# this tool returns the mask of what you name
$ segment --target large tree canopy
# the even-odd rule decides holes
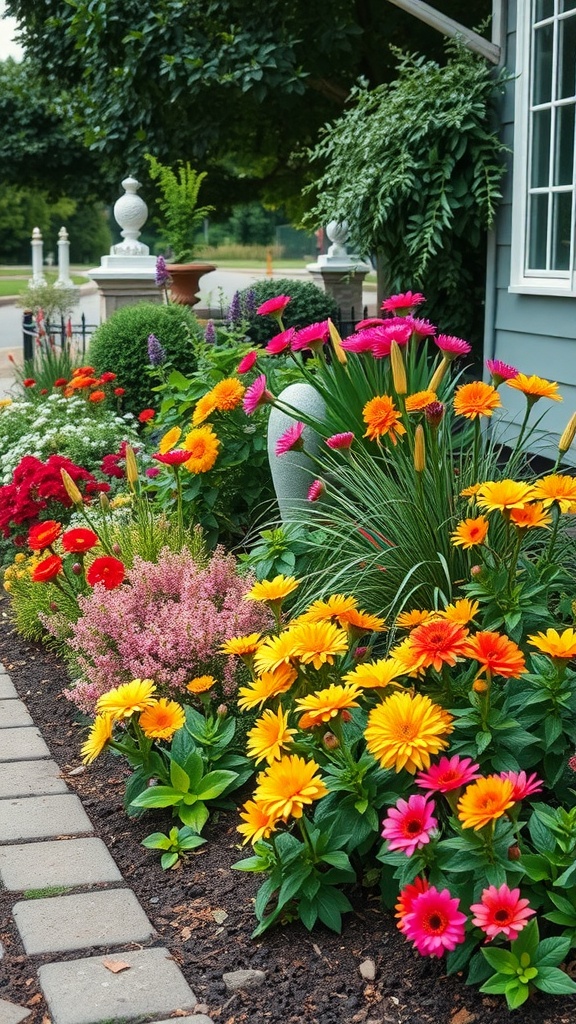
[[[262,194],[272,200],[295,194],[305,177],[305,159],[295,155],[314,143],[320,126],[341,114],[353,84],[362,76],[372,87],[392,78],[394,61],[388,50],[390,42],[436,56],[442,45],[441,36],[383,0],[333,0],[323,4],[300,0],[127,0],[8,0],[7,11],[20,21],[20,36],[30,65],[38,76],[66,93],[73,123],[83,130],[85,143],[100,157],[105,174],[117,178],[127,172],[145,174],[143,153],[149,151],[168,164],[182,158],[211,171],[205,198],[220,207],[223,197],[230,198],[230,176],[236,180],[236,198],[246,197],[255,178],[259,180]],[[461,0],[437,0],[436,8],[473,26],[490,13],[490,0],[469,0],[463,15]]]

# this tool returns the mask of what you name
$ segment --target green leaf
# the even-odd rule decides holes
[[[508,975],[496,974],[490,978],[480,987],[479,991],[483,993],[496,994],[504,994],[510,984],[510,978]]]
[[[538,946],[539,940],[539,933],[537,921],[534,917],[522,931],[519,936],[512,944],[512,949],[513,953],[516,957],[520,958],[523,953],[527,953],[531,961],[534,960]]]
[[[542,991],[555,995],[576,993],[576,983],[566,974],[557,967],[547,966],[539,967],[537,977],[533,980],[533,984]]]
[[[334,851],[332,852],[328,852],[321,857],[321,861],[331,865],[336,868],[347,871],[351,869],[351,864],[348,855],[341,851]]]
[[[158,808],[176,805],[182,801],[182,794],[167,786],[155,786],[147,789],[136,797],[132,802],[133,806],[145,808]]]
[[[514,983],[509,983],[505,991],[506,998],[509,1009],[515,1009],[522,1005],[527,1000],[530,993],[529,985],[518,982]]]
[[[313,869],[309,864],[294,871],[283,880],[278,897],[277,907],[284,907],[299,891],[303,882],[309,877]]]
[[[235,870],[257,873],[262,871],[267,870],[268,866],[267,862],[264,858],[257,856],[251,856],[235,863],[231,866]]]
[[[209,818],[209,812],[204,803],[197,801],[194,805],[190,806],[185,805],[181,805],[178,812],[181,821],[195,830],[199,834]]]
[[[170,838],[164,834],[159,832],[151,834],[141,841],[141,845],[149,849],[169,849],[171,842]]]
[[[309,932],[311,931],[315,924],[318,918],[318,910],[316,902],[307,898],[303,898],[298,905],[298,913],[302,922]]]
[[[534,958],[534,962],[538,968],[556,966],[565,959],[572,945],[570,937],[566,936],[555,936],[542,940],[539,944],[536,956]]]
[[[161,867],[166,870],[173,866],[177,862],[179,858],[178,853],[174,852],[172,853],[164,853],[161,858]]]
[[[480,951],[490,966],[500,973],[507,975],[515,975],[519,964],[518,958],[510,952],[499,948],[482,948]]]
[[[490,744],[492,739],[492,733],[485,731],[480,731],[476,733],[475,741],[478,755],[482,754]]]
[[[180,850],[185,851],[195,849],[206,843],[206,839],[200,836],[189,836],[189,837],[179,840],[178,844]]]
[[[196,791],[199,798],[203,800],[209,800],[214,799],[221,795],[231,782],[237,779],[237,773],[224,770],[214,770],[206,775],[199,784]]]
[[[269,877],[262,885],[258,891],[254,905],[255,914],[258,920],[262,921],[268,904],[279,887],[273,877]]]
[[[190,777],[178,763],[173,759],[171,759],[170,766],[170,781],[173,788],[181,793],[186,793],[189,791],[190,783]]]
[[[553,882],[554,886],[564,887],[568,887],[569,885],[573,885],[576,880],[576,860]]]

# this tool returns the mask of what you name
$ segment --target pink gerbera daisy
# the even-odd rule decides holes
[[[412,883],[406,885],[404,889],[399,894],[398,901],[395,905],[396,914],[395,915],[398,919],[397,926],[400,931],[404,931],[404,920],[406,915],[412,911],[414,900],[423,892],[429,890],[429,884],[426,878],[417,876]]]
[[[437,825],[437,819],[433,816],[434,804],[428,801],[427,797],[417,794],[409,797],[408,801],[400,798],[395,807],[390,808],[383,824],[382,838],[387,839],[390,851],[401,850],[409,857],[418,849],[430,842],[430,834]]]
[[[316,501],[320,499],[325,492],[326,488],[324,482],[316,478],[310,486],[307,496],[307,500],[312,501]]]
[[[420,293],[409,292],[393,295],[386,299],[382,302],[381,309],[384,311],[392,312],[398,315],[407,315],[413,312],[416,307],[426,301],[424,296]]]
[[[469,910],[475,915],[472,919],[472,923],[483,930],[489,939],[493,939],[502,932],[509,941],[514,941],[527,923],[527,919],[536,912],[529,907],[529,900],[520,898],[520,892],[518,888],[512,890],[504,883],[498,889],[493,885],[483,890],[480,903],[471,905]]]
[[[505,771],[500,773],[500,778],[510,780],[514,787],[512,798],[515,802],[523,800],[528,796],[541,791],[544,784],[542,780],[537,777],[536,773],[532,773],[528,778],[525,771],[516,772],[512,771]]]
[[[353,432],[344,432],[333,435],[326,439],[326,445],[333,450],[347,450],[350,448],[354,438]]]
[[[302,450],[303,446],[302,433],[304,429],[304,423],[298,421],[287,429],[276,442],[275,450],[275,454],[279,456],[293,450]]]
[[[403,322],[397,326],[378,329],[378,336],[374,341],[372,348],[373,354],[375,358],[386,358],[390,353],[393,340],[400,346],[408,345],[412,332],[410,326]]]
[[[292,327],[274,336],[268,343],[265,348],[266,352],[273,355],[277,355],[291,347],[292,341],[296,333],[295,329]]]
[[[263,405],[273,401],[273,395],[266,389],[266,376],[262,373],[246,391],[243,400],[243,408],[246,414],[250,415]]]
[[[445,950],[451,950],[464,941],[465,931],[466,915],[458,910],[459,899],[451,896],[449,890],[445,889],[439,892],[433,885],[414,899],[411,910],[403,919],[403,932],[414,944],[420,954],[441,957]]]
[[[258,358],[258,353],[256,350],[252,350],[246,354],[240,362],[237,368],[236,372],[241,375],[250,371],[254,366]]]
[[[363,329],[356,334],[352,334],[341,341],[341,347],[346,351],[360,353],[368,351],[372,351],[374,341],[381,328],[375,327]]]
[[[471,345],[467,342],[457,337],[440,334],[435,339],[435,343],[442,352],[446,360],[452,360],[460,356],[466,355],[471,352]]]
[[[419,319],[412,316],[407,316],[406,321],[410,326],[414,335],[416,335],[418,339],[435,335],[437,328],[426,319]]]
[[[291,346],[293,351],[298,351],[305,348],[320,347],[325,343],[329,336],[329,324],[326,319],[325,321],[314,323],[307,326],[296,332],[292,340]]]
[[[415,778],[415,782],[421,788],[442,793],[447,793],[464,785],[480,776],[479,765],[473,764],[471,758],[461,758],[456,754],[450,758],[443,756],[437,764],[433,765],[426,771],[419,772]]]
[[[360,331],[365,329],[383,325],[387,322],[383,318],[373,317],[371,318],[367,318],[359,322],[355,326],[355,330]]]
[[[500,360],[489,360],[486,360],[486,366],[493,378],[493,384],[496,388],[504,381],[515,378],[519,372],[515,367]]]
[[[281,316],[291,300],[291,297],[283,295],[278,295],[266,301],[259,306],[256,311],[257,315],[271,315],[277,317]]]

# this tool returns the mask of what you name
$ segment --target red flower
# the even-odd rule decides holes
[[[48,394],[48,389],[46,388],[42,388],[39,393],[42,395],[44,395]]]
[[[121,387],[118,387],[114,389],[114,395],[118,397],[122,397],[125,393],[125,389]]]
[[[32,572],[32,579],[36,582],[48,582],[57,576],[62,571],[62,559],[56,555],[51,555],[36,565]]]
[[[88,569],[86,578],[88,583],[93,586],[98,583],[102,583],[107,591],[117,588],[122,582],[125,574],[125,568],[123,563],[119,560],[110,556],[102,556],[95,559]]]
[[[47,520],[32,527],[29,532],[28,539],[28,545],[32,550],[41,551],[48,547],[57,539],[61,532],[62,528],[61,524],[54,520]]]
[[[256,311],[257,315],[264,315],[281,316],[291,299],[291,297],[283,295],[279,295],[266,301],[258,307]]]
[[[98,537],[93,531],[85,528],[74,528],[66,532],[62,537],[62,545],[65,551],[74,553],[83,552],[92,548],[98,543]]]
[[[117,375],[111,371],[107,371],[102,373],[100,379],[100,383],[107,383],[111,382],[116,379]]]
[[[89,396],[89,401],[93,403],[98,403],[106,399],[106,395],[104,391],[100,390],[94,390]]]
[[[142,423],[148,422],[154,418],[156,414],[155,410],[150,408],[142,410],[138,416],[138,420]]]
[[[258,358],[258,353],[256,350],[252,350],[246,354],[240,362],[236,371],[240,375],[248,372],[252,369]]]
[[[165,453],[157,453],[151,456],[153,459],[165,465],[174,466],[179,466],[190,460],[190,452],[187,450],[179,449],[175,449]]]
[[[54,382],[54,387],[62,387],[67,385],[68,384],[68,380],[67,379],[63,377],[58,377]]]
[[[35,379],[31,378],[27,378],[22,381],[24,387],[30,388],[34,386],[35,386],[36,382]]]

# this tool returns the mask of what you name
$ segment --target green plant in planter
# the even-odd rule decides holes
[[[161,194],[157,202],[165,220],[160,224],[165,232],[167,241],[174,254],[173,263],[185,263],[194,259],[194,236],[196,228],[215,207],[209,205],[198,206],[198,197],[201,186],[206,176],[206,172],[198,172],[192,168],[189,162],[178,161],[177,171],[163,164],[150,154],[144,154],[150,168],[150,176],[157,184]]]

